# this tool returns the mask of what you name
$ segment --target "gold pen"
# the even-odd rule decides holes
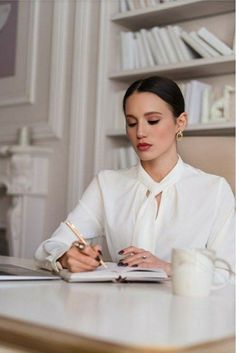
[[[85,245],[89,245],[87,243],[79,231],[71,222],[67,221],[65,223],[70,229],[77,237],[79,241]],[[106,269],[107,267],[107,266],[101,258],[100,260],[100,264],[104,266]]]

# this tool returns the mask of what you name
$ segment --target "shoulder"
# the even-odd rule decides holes
[[[103,170],[98,173],[97,177],[100,182],[116,183],[119,182],[127,182],[128,180],[132,181],[137,179],[137,166],[133,166],[133,167],[123,169],[113,170]]]
[[[193,187],[202,188],[204,188],[206,192],[215,191],[213,192],[220,193],[225,193],[229,194],[233,197],[233,193],[229,184],[224,177],[209,173],[185,163],[184,164],[184,179],[188,182],[193,183]]]
[[[125,169],[113,170],[104,170],[99,172],[97,176],[98,181],[101,186],[106,186],[108,187],[109,185],[113,187],[114,186],[119,187],[117,186],[122,185],[123,186],[128,184],[133,183],[137,180],[137,166],[133,166],[133,167]]]

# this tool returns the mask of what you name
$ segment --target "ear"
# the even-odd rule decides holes
[[[176,132],[182,130],[180,131],[184,131],[187,125],[188,117],[187,119],[187,114],[188,113],[184,112],[180,114],[176,120]]]

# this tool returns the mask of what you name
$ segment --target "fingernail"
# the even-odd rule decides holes
[[[98,250],[98,252],[102,257],[103,255],[101,250]]]
[[[120,255],[122,255],[124,252],[124,250],[121,250],[117,253]]]
[[[99,262],[101,261],[99,260],[101,260],[99,256],[98,256],[94,259]]]
[[[139,267],[137,266],[139,265],[135,264],[130,267]]]
[[[118,266],[125,266],[123,262],[121,261],[119,261],[118,264]]]

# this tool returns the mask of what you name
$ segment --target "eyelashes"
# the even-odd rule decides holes
[[[153,120],[147,121],[149,125],[155,125],[159,123],[160,119],[156,119],[158,120]],[[137,125],[136,121],[135,123],[128,123],[127,121],[127,126],[129,127],[133,127]]]
[[[148,121],[149,126],[150,125],[154,125],[159,123],[160,119],[156,119],[158,120],[154,120]]]

